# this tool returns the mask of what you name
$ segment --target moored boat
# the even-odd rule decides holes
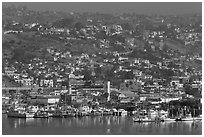
[[[141,119],[137,117],[134,117],[133,120],[135,122],[141,122]]]
[[[2,110],[2,114],[6,114],[7,112],[7,110],[3,109]]]
[[[177,117],[176,119],[175,117],[175,121],[181,121],[181,117]]]
[[[195,120],[194,116],[193,118],[191,114],[187,114],[185,117],[181,117],[181,121],[195,121]]]
[[[142,117],[137,117],[133,118],[133,121],[136,122],[158,122],[156,121],[158,120],[149,118],[146,116],[140,116]]]
[[[182,120],[180,121],[192,121],[196,120],[192,117],[185,117],[180,119]]]
[[[36,113],[29,112],[24,113],[26,114],[26,118],[33,118],[35,114]]]
[[[117,110],[119,111],[121,116],[127,116],[127,114],[128,114],[126,110],[122,109]]]
[[[201,121],[202,119],[202,115],[198,115],[200,116],[194,118],[195,121]]]
[[[68,112],[67,115],[67,117],[75,117],[76,115],[76,113],[74,112]]]
[[[60,111],[56,111],[56,112],[50,114],[49,117],[53,117],[62,118],[63,116],[61,112]]]
[[[47,112],[45,111],[39,111],[34,114],[34,118],[48,118],[49,116]]]
[[[174,118],[167,118],[169,117],[161,119],[161,121],[166,122],[172,122],[177,120]]]
[[[15,110],[11,110],[7,112],[7,116],[9,117],[22,118],[26,118],[26,116],[25,112]]]

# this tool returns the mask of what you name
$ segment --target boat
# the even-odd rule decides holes
[[[122,114],[119,115],[123,116],[127,116],[127,114],[128,114],[126,110],[122,109],[117,110]]]
[[[89,114],[87,112],[82,110],[83,111],[78,111],[77,114],[78,117],[87,116]]]
[[[26,114],[26,118],[33,118],[35,114],[36,113],[29,112],[24,113]]]
[[[2,114],[6,114],[7,112],[7,110],[3,109],[2,110]]]
[[[192,117],[191,114],[187,114],[185,117],[181,117],[181,121],[194,121],[196,119]]]
[[[103,111],[103,115],[113,115],[113,112],[108,109],[104,109]]]
[[[72,109],[67,109],[67,117],[73,117],[77,116],[76,111],[77,110],[70,108]]]
[[[65,111],[61,111],[62,117],[64,118],[68,117],[67,112],[68,111],[63,110]]]
[[[67,117],[75,117],[76,115],[76,113],[74,112],[68,112],[67,115]]]
[[[175,117],[175,121],[181,121],[182,118],[181,117],[177,117],[176,119]]]
[[[133,120],[135,122],[142,122],[140,118],[138,117],[134,117]]]
[[[45,111],[39,111],[34,114],[34,118],[48,118],[49,116],[47,112]]]
[[[49,117],[53,117],[62,118],[63,116],[61,112],[59,111],[55,111],[55,112],[50,114]]]
[[[91,116],[101,116],[102,114],[103,113],[99,110],[94,110],[94,109],[88,114]]]
[[[11,110],[7,112],[7,117],[11,117],[20,118],[26,118],[26,116],[25,112],[20,111],[16,110]]]
[[[157,122],[157,120],[149,118],[146,116],[142,116],[138,117],[134,117],[133,120],[135,122]]]
[[[164,122],[172,122],[177,120],[174,118],[170,118],[166,117],[168,118],[162,118],[161,121]]]
[[[181,121],[196,121],[194,120],[196,119],[192,118],[188,117],[190,118],[186,117],[185,118],[181,118]]]
[[[202,115],[198,115],[200,116],[194,118],[195,121],[201,121],[202,119]]]

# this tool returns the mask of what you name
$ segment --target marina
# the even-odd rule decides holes
[[[191,134],[198,135],[202,135],[202,121],[181,121],[175,122],[177,121],[159,122],[143,122],[139,123],[132,120],[133,116],[110,116],[112,115],[106,116],[90,116],[78,117],[58,118],[50,117],[45,119],[39,118],[8,118],[4,113],[2,121],[3,123],[2,127],[3,129],[2,135],[13,135],[11,134],[19,135],[68,135],[66,134],[75,135],[116,135],[120,134],[125,135],[144,135],[142,134],[151,135],[149,134],[158,135],[177,135],[181,134],[186,135]]]
[[[13,109],[7,111],[6,113],[7,117],[22,118],[47,118],[52,117],[63,118],[74,117],[95,116],[105,116],[109,115],[118,117],[119,116],[133,116],[133,121],[136,122],[156,122],[177,121],[197,121],[202,120],[202,115],[194,116],[193,118],[191,114],[189,114],[183,115],[182,113],[178,116],[170,117],[169,113],[168,111],[160,110],[146,109],[131,111],[127,111],[124,109],[118,109],[114,108],[110,109],[100,107],[97,109],[93,109],[87,106],[85,106],[77,108],[73,108],[69,106],[65,107],[62,109],[57,108],[52,110],[48,109],[45,108],[48,106],[39,108],[38,106],[30,106],[26,108],[18,107],[13,110]]]

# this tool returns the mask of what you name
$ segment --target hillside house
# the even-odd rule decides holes
[[[120,90],[122,91],[126,91],[137,92],[141,91],[141,83],[138,82],[134,80],[125,80],[124,82],[120,84]]]

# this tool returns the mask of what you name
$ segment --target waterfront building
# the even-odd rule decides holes
[[[32,96],[28,98],[28,102],[35,104],[35,103],[40,104],[45,104],[43,105],[51,104],[55,104],[59,102],[60,98],[60,96],[52,95],[30,95]]]

